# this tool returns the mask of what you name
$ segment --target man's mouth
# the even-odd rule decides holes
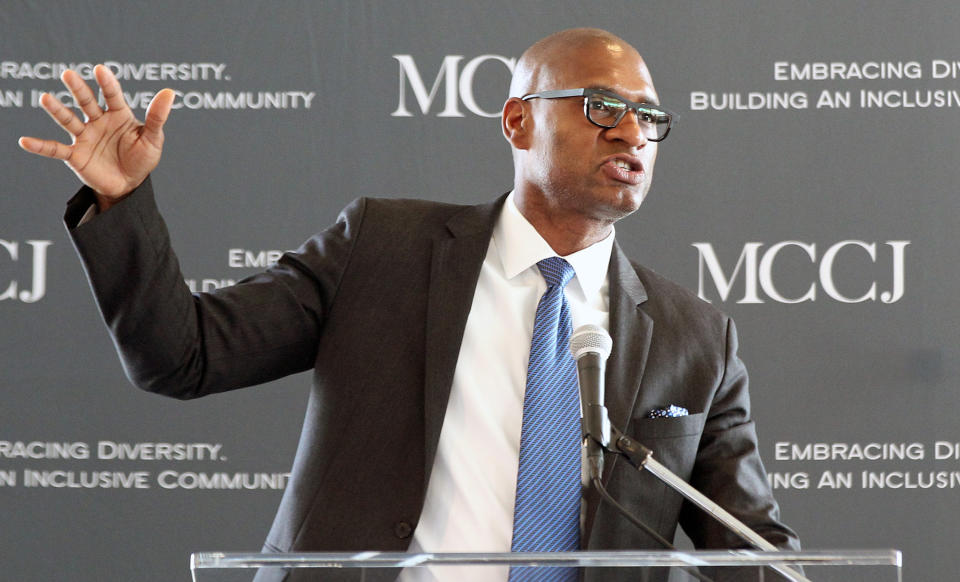
[[[604,173],[609,177],[617,181],[632,185],[640,184],[644,180],[645,176],[642,162],[631,156],[617,156],[611,158],[604,162],[602,166]]]

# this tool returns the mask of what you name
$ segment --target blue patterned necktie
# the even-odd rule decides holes
[[[537,264],[548,286],[538,305],[534,325],[523,409],[517,490],[511,551],[517,552],[573,551],[579,549],[579,528],[581,485],[581,430],[576,366],[569,349],[572,321],[564,289],[574,274],[573,268],[560,257],[550,257]],[[513,567],[510,572],[509,581],[558,581],[577,580],[577,568]]]

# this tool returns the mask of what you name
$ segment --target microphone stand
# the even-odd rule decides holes
[[[653,458],[653,454],[651,450],[625,435],[607,422],[609,429],[608,445],[595,438],[591,435],[587,435],[588,440],[596,443],[610,451],[624,456],[638,470],[646,469],[671,488],[702,509],[730,530],[759,550],[775,552],[779,549],[762,537],[745,524],[694,488]],[[769,566],[795,582],[812,582],[794,569],[784,565]]]

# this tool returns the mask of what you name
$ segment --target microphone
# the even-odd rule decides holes
[[[588,324],[577,328],[570,337],[570,349],[577,364],[582,410],[582,427],[583,437],[586,441],[586,465],[588,469],[590,481],[601,476],[603,467],[603,449],[609,444],[610,426],[607,410],[604,405],[604,392],[605,364],[612,348],[612,339],[606,330],[599,326]]]

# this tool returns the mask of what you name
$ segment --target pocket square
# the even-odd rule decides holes
[[[671,405],[664,408],[654,408],[647,412],[646,418],[671,418],[688,416],[689,412],[686,408],[675,405]]]

